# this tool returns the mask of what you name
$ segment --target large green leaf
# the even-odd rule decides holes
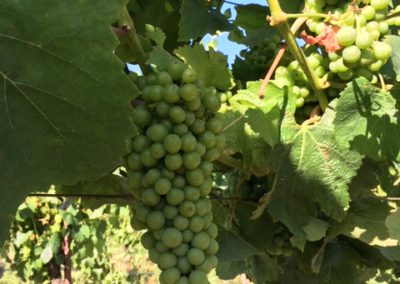
[[[397,240],[400,244],[400,210],[399,208],[394,212],[393,212],[388,216],[387,217],[385,222],[386,226],[388,229],[390,237]]]
[[[281,136],[285,146],[276,149],[276,165],[277,179],[275,189],[269,201],[268,209],[272,217],[282,222],[288,226],[294,235],[292,242],[301,249],[306,240],[315,241],[325,236],[328,225],[325,221],[318,219],[318,210],[322,210],[324,214],[338,220],[342,219],[349,205],[348,185],[354,176],[361,163],[361,156],[355,152],[339,149],[335,143],[332,121],[334,115],[327,111],[321,121],[312,125],[296,125],[290,117],[284,120]]]
[[[399,114],[396,108],[396,100],[390,93],[384,92],[370,84],[368,80],[364,78],[360,78],[348,84],[350,85],[342,92],[337,104],[336,110],[337,112],[334,122],[335,126],[335,136],[339,146],[349,149],[354,150],[375,160],[395,159],[399,155],[400,147],[400,141],[398,138],[400,135]]]
[[[385,199],[379,198],[371,194],[371,197],[367,198],[361,198],[351,203],[350,209],[345,219],[341,222],[331,228],[330,233],[335,235],[339,234],[343,234],[349,237],[361,240],[363,242],[372,246],[390,247],[399,245],[399,241],[391,236],[390,232],[400,230],[396,226],[389,221],[390,231],[385,222],[390,214],[391,208]]]
[[[217,10],[212,8],[211,9],[205,5],[204,1],[194,0],[184,0],[180,10],[181,18],[179,25],[179,40],[183,41],[187,41],[201,37],[208,33],[213,34],[217,31],[222,31],[231,29],[231,25],[228,21],[228,19]]]
[[[112,53],[118,43],[110,28],[111,24],[117,20],[126,1],[122,0],[110,2],[105,0],[94,1],[84,0],[78,2],[44,0],[39,2],[31,0],[21,1],[6,0],[1,2],[0,11],[0,172],[1,211],[0,218],[0,239],[6,235],[8,216],[12,214],[27,192],[47,188],[50,183],[74,183],[79,180],[95,178],[106,173],[122,162],[120,157],[128,151],[127,139],[134,134],[129,101],[135,94],[135,87],[123,73],[123,64]]]
[[[114,204],[125,205],[128,203],[133,202],[133,195],[129,194],[129,188],[127,184],[126,178],[113,174],[109,174],[95,180],[83,181],[78,182],[76,185],[63,185],[56,188],[57,193],[77,195],[81,194],[82,196],[81,205],[85,208],[96,209],[106,204]]]

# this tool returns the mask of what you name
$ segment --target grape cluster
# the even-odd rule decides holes
[[[336,52],[328,52],[329,62],[329,79],[348,82],[355,77],[361,76],[366,78],[372,82],[377,82],[377,78],[376,74],[388,60],[392,52],[391,46],[384,41],[384,36],[390,33],[390,24],[393,24],[395,20],[391,19],[385,20],[389,12],[389,0],[365,0],[349,1],[327,0],[306,0],[306,13],[323,13],[331,15],[331,19],[327,21],[323,21],[320,19],[309,19],[307,23],[309,30],[317,35],[325,31],[328,25],[338,28],[334,38],[340,47]]]
[[[309,81],[300,66],[298,61],[294,60],[286,67],[280,66],[276,69],[275,74],[276,83],[281,86],[286,86],[290,88],[293,94],[296,98],[296,106],[299,108],[303,107],[305,103],[318,101],[316,97],[311,91],[310,93],[311,87]],[[309,66],[313,69],[317,76],[321,78],[325,76],[326,72],[326,65],[321,55],[316,52],[312,52],[306,59]]]
[[[222,128],[222,122],[215,114],[221,106],[218,93],[214,87],[199,87],[197,83],[197,73],[179,61],[173,61],[166,70],[137,78],[137,83],[143,94],[135,101],[134,120],[139,127],[140,134],[133,138],[132,151],[127,157],[127,176],[130,187],[137,200],[134,206],[134,216],[132,226],[136,229],[148,229],[141,237],[142,245],[149,250],[149,258],[163,271],[160,275],[160,283],[186,283],[201,284],[208,283],[207,275],[217,264],[216,253],[218,249],[217,237],[217,226],[213,223],[212,206],[211,202],[207,197],[212,187],[211,174],[213,170],[213,161],[218,158],[224,143],[224,137],[220,132]]]
[[[240,52],[240,58],[237,56],[232,68],[233,73],[235,78],[240,80],[244,82],[252,80],[257,80],[263,78],[268,70],[273,61],[274,57],[276,53],[279,48],[281,39],[278,35],[274,35],[269,38],[265,38],[258,44],[242,50]],[[247,70],[244,73],[243,70]]]
[[[246,182],[240,187],[239,192],[239,196],[241,199],[253,201],[257,202],[269,189],[268,182],[268,180],[264,178],[259,179],[257,178],[251,178],[250,180]]]
[[[274,233],[272,241],[269,247],[266,252],[271,255],[276,256],[283,256],[288,257],[292,255],[294,251],[294,248],[290,242],[290,237],[291,239],[292,235],[287,227],[285,227],[282,223],[282,225],[278,227],[276,231]]]

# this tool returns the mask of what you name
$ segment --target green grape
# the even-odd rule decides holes
[[[185,83],[195,83],[197,80],[197,73],[194,69],[188,68],[183,72],[182,77],[182,81]]]
[[[336,41],[342,46],[348,46],[352,45],[355,41],[356,39],[357,33],[355,29],[351,27],[343,27],[336,33],[335,37]]]
[[[361,49],[365,49],[371,46],[373,42],[374,39],[372,37],[367,31],[364,31],[359,33],[358,32],[355,43],[358,48]]]
[[[195,265],[200,265],[204,260],[205,259],[205,255],[203,251],[197,248],[192,248],[188,251],[187,256],[188,260],[191,264],[197,266]]]
[[[166,198],[167,202],[171,205],[179,205],[183,201],[185,196],[183,191],[181,189],[173,188],[167,193]]]
[[[180,89],[180,95],[183,100],[188,101],[193,101],[197,96],[198,98],[199,94],[197,87],[193,84],[185,84],[187,85],[183,85]]]
[[[181,244],[183,239],[182,235],[180,231],[174,228],[168,228],[163,231],[163,233],[161,239],[164,245],[168,247],[169,248],[173,248],[177,247]]]
[[[182,142],[179,136],[175,134],[169,134],[164,138],[163,142],[163,146],[168,153],[173,154],[178,153],[182,146]]]
[[[181,278],[181,274],[179,270],[177,268],[173,267],[165,270],[161,272],[160,277],[165,284],[174,284]]]
[[[176,266],[177,260],[176,256],[172,253],[168,251],[167,251],[160,253],[158,264],[159,268],[165,270],[173,267]]]
[[[372,47],[374,52],[375,56],[378,60],[385,61],[389,58],[392,52],[392,48],[389,44],[385,42],[380,42],[378,41],[374,43]]]
[[[165,218],[162,212],[158,211],[151,211],[147,216],[146,220],[148,225],[152,230],[156,230],[160,229],[164,226],[165,222]]]
[[[345,48],[344,48],[342,53],[343,61],[347,63],[354,63],[358,61],[361,57],[361,51],[357,46],[353,45]]]
[[[197,249],[205,250],[209,247],[210,243],[210,238],[208,234],[206,232],[202,231],[195,234],[191,242],[192,247],[199,248]],[[213,256],[213,253],[212,254]]]
[[[210,282],[207,279],[207,275],[203,271],[195,270],[191,272],[189,278],[191,284],[206,284]]]
[[[141,237],[141,242],[142,246],[148,250],[149,250],[155,247],[156,240],[155,239],[153,235],[149,230],[148,232],[144,233]]]
[[[168,72],[162,71],[155,76],[157,76],[156,80],[156,84],[161,85],[167,85],[172,83],[172,78]]]
[[[371,1],[370,5],[376,10],[382,10],[386,9],[389,5],[390,4],[389,0],[371,0]]]

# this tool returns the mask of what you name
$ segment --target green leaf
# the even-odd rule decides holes
[[[241,202],[236,205],[235,215],[237,219],[238,232],[241,237],[252,245],[256,248],[261,251],[265,250],[271,246],[273,242],[273,237],[276,231],[276,227],[274,226],[273,221],[269,215],[265,211],[258,219],[254,220],[250,219],[252,212],[256,209],[256,205]]]
[[[256,82],[248,82],[246,90],[242,90],[229,100],[230,107],[223,107],[220,112],[224,120],[226,141],[226,151],[231,155],[238,153],[242,154],[244,165],[246,169],[251,169],[253,173],[257,173],[263,175],[270,173],[269,163],[271,147],[265,142],[268,141],[274,145],[280,140],[280,125],[284,117],[294,113],[295,109],[295,103],[292,96],[288,94],[287,89],[279,88],[271,82],[266,89],[264,95],[264,100],[260,100],[258,93],[261,85],[261,81]],[[265,128],[257,121],[246,116],[246,112],[249,108],[257,111],[258,115],[262,115]],[[264,113],[264,110],[273,105],[271,112]],[[272,119],[272,121],[265,122],[268,119]],[[276,112],[279,108],[279,114]]]
[[[373,197],[365,198],[360,198],[351,203],[350,209],[345,219],[337,225],[331,226],[330,235],[334,235],[343,234],[349,237],[361,240],[363,242],[372,246],[390,247],[399,245],[399,241],[391,237],[389,230],[385,223],[389,215],[392,208],[389,205],[386,200],[370,195]],[[399,231],[398,227],[393,227],[393,229]],[[389,221],[389,225],[394,225]]]
[[[227,66],[227,57],[221,53],[217,52],[210,48],[211,49],[207,52],[202,45],[196,44],[194,47],[186,46],[179,48],[174,51],[175,54],[182,59],[189,65],[197,71],[198,75],[198,81],[200,85],[207,86],[213,86],[222,91],[226,91],[233,87],[233,82],[231,74]]]
[[[276,259],[272,259],[266,255],[260,255],[258,256],[253,256],[250,260],[250,264],[249,275],[251,280],[256,284],[262,284],[268,282],[277,281],[281,273],[283,273],[283,269],[278,263]]]
[[[50,247],[46,247],[42,252],[40,256],[41,262],[42,260],[43,264],[45,264],[49,263],[53,257],[53,253]]]
[[[274,191],[269,201],[268,210],[272,217],[282,222],[288,226],[294,235],[292,242],[301,249],[306,240],[314,241],[324,237],[328,224],[318,218],[318,210],[322,210],[324,214],[338,220],[342,219],[349,206],[349,200],[348,185],[361,164],[361,155],[348,150],[339,149],[335,143],[332,121],[332,113],[326,112],[322,120],[314,125],[298,125],[292,122],[290,118],[284,120],[281,136],[285,145],[275,149],[275,155],[277,179]]]
[[[280,133],[281,111],[277,100],[273,97],[268,96],[264,99],[259,99],[258,92],[260,85],[250,83],[247,89],[238,91],[231,101],[231,103],[237,103],[240,105],[235,108],[244,110],[245,120],[254,132],[260,135],[260,137],[272,147],[280,142]],[[270,90],[266,91],[270,93]]]
[[[239,259],[241,260],[237,260],[222,262],[219,261],[216,268],[216,272],[219,278],[223,280],[229,280],[233,279],[238,275],[243,273],[247,271],[248,266],[245,259]]]
[[[219,262],[227,262],[244,259],[250,256],[257,255],[262,252],[259,251],[250,244],[244,240],[237,234],[231,231],[223,229],[219,231],[219,234],[217,239],[219,244],[219,250],[217,255]]]
[[[400,141],[398,138],[400,135],[399,114],[396,108],[396,100],[390,93],[384,92],[370,84],[368,80],[364,78],[360,78],[348,84],[347,88],[342,92],[340,98],[338,99],[336,109],[337,113],[334,121],[335,127],[335,134],[336,140],[339,146],[348,149],[354,150],[375,160],[395,159],[399,155],[400,147]]]
[[[47,188],[50,183],[72,184],[79,180],[96,178],[111,170],[122,162],[122,157],[128,150],[127,139],[135,134],[131,118],[131,111],[129,100],[137,94],[134,85],[123,72],[123,64],[112,53],[118,43],[110,28],[111,24],[117,20],[126,1],[120,0],[111,2],[104,0],[94,1],[84,0],[77,2],[57,2],[46,0],[39,2],[30,0],[22,2],[6,0],[0,6],[0,120],[1,139],[0,144],[0,205],[2,209],[0,217],[0,240],[6,236],[8,227],[9,217],[15,213],[17,207],[28,191],[35,191]]]
[[[389,63],[392,63],[391,64],[387,64],[383,67],[384,71],[388,71],[385,73],[389,73],[389,77],[394,71],[396,81],[400,81],[400,37],[398,36],[393,35],[389,35],[385,37],[385,38],[390,45],[392,46],[392,50],[391,57]],[[388,65],[388,68],[384,68],[387,66]]]
[[[56,188],[57,193],[71,194],[94,195],[93,197],[87,196],[82,198],[81,204],[84,208],[93,209],[99,208],[103,205],[108,204],[117,204],[124,205],[133,201],[125,196],[129,193],[126,178],[114,174],[110,174],[100,178],[96,180],[86,181],[82,181],[77,184],[73,186],[62,185]],[[113,198],[113,194],[115,197]]]
[[[238,5],[235,7],[237,14],[235,20],[235,24],[241,27],[246,30],[255,30],[264,28],[267,24],[266,17],[269,13],[269,7],[263,6],[256,4],[249,4],[247,5]]]
[[[204,1],[194,0],[184,0],[180,10],[181,18],[179,25],[179,41],[188,41],[192,39],[196,39],[203,36],[208,33],[213,34],[217,31],[222,31],[231,29],[231,25],[226,17],[220,13],[220,11],[214,9],[210,9],[205,5]]]
[[[138,0],[128,2],[128,9],[131,15],[134,20],[136,29],[142,36],[146,36],[146,25],[150,24],[155,27],[160,28],[167,36],[164,43],[164,48],[170,52],[176,48],[178,43],[178,36],[180,17],[179,9],[181,6],[181,0],[154,0],[150,1],[146,0]]]
[[[158,47],[154,47],[152,51],[150,52],[149,57],[146,62],[148,64],[152,64],[158,68],[160,70],[166,70],[171,61],[175,59],[172,55],[162,48],[157,46]]]
[[[396,239],[400,244],[400,210],[398,207],[397,209],[394,213],[393,211],[389,216],[388,215],[385,221],[386,227],[387,227],[389,232],[390,238]]]
[[[147,37],[155,42],[157,46],[162,47],[164,44],[166,37],[165,33],[160,28],[152,26],[152,25],[147,24],[145,25],[146,31],[146,35]]]
[[[235,7],[237,14],[234,23],[237,28],[232,30],[229,36],[229,39],[236,42],[247,45],[251,47],[256,46],[262,46],[264,43],[269,41],[272,37],[276,37],[280,38],[279,32],[269,24],[266,18],[270,13],[268,7],[255,4],[250,4],[246,5],[239,5]],[[241,32],[243,28],[245,31],[245,35]]]

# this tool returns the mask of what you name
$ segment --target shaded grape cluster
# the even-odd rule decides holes
[[[269,38],[265,38],[258,44],[242,50],[240,52],[240,57],[236,57],[236,59],[232,67],[232,70],[235,77],[243,82],[260,79],[264,77],[273,61],[277,51],[279,49],[281,40],[278,35],[274,35]]]
[[[239,197],[244,200],[254,201],[257,202],[263,195],[269,191],[269,188],[268,179],[264,178],[256,178],[252,177],[251,179],[246,182],[240,187],[239,192]]]
[[[160,283],[184,283],[201,284],[208,283],[207,275],[217,264],[216,253],[218,249],[217,237],[217,226],[213,223],[212,206],[211,202],[207,197],[212,188],[211,174],[213,170],[212,162],[218,158],[225,141],[221,133],[222,121],[215,114],[221,106],[220,95],[214,87],[199,87],[196,71],[186,67],[181,61],[173,61],[165,71],[150,74],[135,79],[143,94],[134,101],[134,120],[140,132],[133,140],[131,153],[126,157],[128,183],[137,200],[134,206],[133,228],[138,229],[147,229],[141,239],[143,246],[149,250],[149,257],[162,271],[160,275]]]
[[[283,225],[280,225],[274,233],[272,240],[269,247],[266,251],[269,254],[273,256],[281,256],[288,257],[292,255],[294,253],[295,249],[291,243],[290,244],[290,239],[292,236],[288,228]]]

